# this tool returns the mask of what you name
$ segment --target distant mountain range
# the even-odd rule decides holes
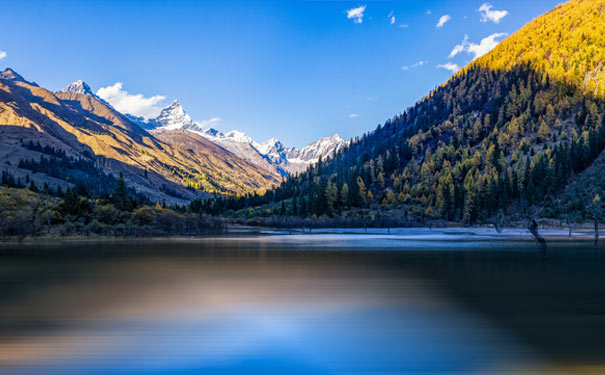
[[[337,134],[330,137],[324,137],[302,148],[284,146],[278,139],[273,138],[261,143],[257,142],[242,132],[235,130],[225,133],[212,128],[205,128],[197,122],[193,121],[176,99],[161,111],[158,117],[146,120],[142,118],[126,114],[128,118],[143,128],[151,131],[159,137],[169,131],[189,131],[202,136],[247,161],[257,166],[285,177],[292,173],[299,173],[318,161],[320,157],[329,157],[342,148],[347,142]],[[79,91],[83,90],[81,80],[69,86]]]
[[[324,138],[302,149],[284,146],[275,139],[259,144],[242,133],[234,131],[224,134],[214,129],[204,129],[199,123],[192,121],[177,100],[165,108],[156,119],[147,120],[121,113],[95,94],[86,82],[79,80],[54,93],[28,81],[12,69],[8,68],[0,73],[0,170],[22,181],[30,181],[39,186],[46,184],[53,188],[60,187],[64,189],[82,184],[91,192],[100,195],[112,190],[119,173],[123,174],[128,185],[138,193],[156,201],[164,200],[179,203],[216,193],[229,195],[263,191],[277,185],[284,176],[304,170],[321,156],[327,157],[346,143],[338,136]]]
[[[23,182],[31,181],[40,187],[46,184],[53,189],[75,187],[79,184],[86,186],[88,191],[99,196],[113,190],[117,176],[121,173],[130,187],[138,193],[154,200],[182,203],[214,193],[229,194],[242,194],[254,191],[262,191],[278,184],[281,177],[246,161],[205,138],[190,132],[161,138],[143,129],[97,97],[84,82],[78,81],[55,93],[33,84],[10,68],[0,73],[0,170]]]

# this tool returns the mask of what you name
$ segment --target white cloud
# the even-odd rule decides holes
[[[437,28],[441,28],[445,25],[444,24],[451,20],[451,16],[446,14],[440,17],[438,22],[436,26]]]
[[[437,65],[437,68],[440,68],[448,70],[452,72],[452,73],[456,73],[460,68],[457,64],[449,62],[448,63],[442,64]]]
[[[427,10],[426,13],[426,15],[431,15],[432,14],[431,10]]]
[[[417,68],[427,64],[428,62],[428,60],[421,60],[409,66],[402,66],[402,68],[401,69],[405,71],[411,69]]]
[[[4,59],[7,55],[8,54],[4,51],[0,50],[0,60]]]
[[[490,10],[494,7],[488,3],[483,3],[477,11],[481,13],[481,22],[487,22],[491,21],[495,23],[499,23],[502,18],[509,14],[507,10]]]
[[[347,18],[349,19],[353,19],[353,22],[359,24],[363,22],[364,13],[367,5],[363,5],[356,8],[353,8],[346,11],[347,13]]]
[[[213,117],[213,118],[199,122],[200,125],[205,128],[206,127],[211,127],[222,120],[218,117]]]
[[[455,46],[447,57],[451,59],[459,53],[465,51],[468,47],[469,44],[468,39],[468,35],[465,34],[465,36],[462,43]]]
[[[117,82],[110,86],[100,88],[97,92],[96,95],[108,102],[119,112],[126,113],[136,116],[141,116],[147,119],[157,117],[163,107],[158,106],[166,97],[159,95],[145,98],[143,94],[131,94],[124,90],[123,89],[123,82]]]
[[[407,24],[401,24],[397,27],[402,28],[408,28],[409,25]]]
[[[485,54],[493,49],[500,41],[496,40],[496,39],[507,35],[507,33],[495,33],[483,38],[479,44],[473,43],[468,41],[468,37],[466,34],[461,44],[456,45],[449,54],[448,58],[452,58],[458,54],[465,51],[470,54],[474,55],[473,60]]]
[[[370,96],[366,99],[369,100],[367,101],[374,102],[378,100],[378,96]]]
[[[387,16],[388,19],[389,17],[390,23],[391,25],[395,24],[396,20],[396,16],[395,18],[394,13],[392,10]]]
[[[359,116],[359,115],[355,113],[351,113],[348,117],[352,119],[360,117]]]

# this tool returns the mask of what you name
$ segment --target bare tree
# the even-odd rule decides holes
[[[528,225],[528,229],[536,240],[540,252],[541,258],[542,260],[546,260],[548,259],[547,252],[547,245],[545,239],[539,234],[538,229],[538,225],[535,219],[533,217]]]

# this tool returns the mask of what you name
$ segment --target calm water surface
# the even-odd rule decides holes
[[[502,374],[605,373],[605,251],[600,250],[603,260],[596,261],[592,242],[561,240],[550,244],[550,261],[541,262],[533,241],[448,236],[317,234],[313,235],[239,235],[215,238],[1,245],[0,250],[0,374],[388,374]]]

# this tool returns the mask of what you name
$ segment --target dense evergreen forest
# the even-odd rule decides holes
[[[217,216],[240,223],[267,225],[309,226],[428,225],[435,222],[464,224],[511,223],[533,217],[549,218],[570,224],[601,220],[603,210],[605,153],[605,24],[600,16],[605,10],[605,0],[572,0],[536,19],[498,45],[493,51],[474,61],[410,108],[388,120],[373,131],[355,139],[328,160],[321,160],[303,173],[289,177],[278,187],[263,194],[253,193],[236,196],[217,195],[213,198],[193,200],[188,206],[167,208],[161,204],[155,205],[142,195],[126,187],[123,179],[105,174],[95,164],[94,157],[76,159],[50,147],[32,143],[23,146],[43,154],[39,159],[21,160],[18,168],[69,179],[74,187],[64,191],[35,186],[32,181],[16,179],[6,171],[2,175],[2,186],[26,189],[36,196],[55,197],[62,203],[47,217],[56,217],[56,223],[96,227],[99,234],[116,225],[156,228],[160,231],[199,231],[220,227]],[[174,216],[170,228],[154,221],[168,212]],[[181,220],[193,220],[196,224],[192,227]],[[156,219],[141,219],[143,212]]]
[[[262,196],[256,195],[222,198],[196,203],[203,212],[239,218],[279,216],[368,218],[387,211],[423,223],[427,218],[468,224],[483,223],[497,220],[539,216],[569,221],[584,221],[602,210],[603,182],[591,167],[605,146],[605,70],[605,24],[602,20],[605,0],[573,0],[559,6],[533,21],[498,45],[493,51],[474,61],[413,106],[356,140],[329,160],[321,161],[300,175],[291,177],[279,187]]]
[[[347,209],[380,206],[384,208],[404,208],[417,217],[431,217],[473,224],[512,210],[522,211],[536,205],[544,206],[543,214],[554,217],[580,208],[575,201],[564,207],[554,203],[558,195],[571,179],[590,165],[605,147],[604,102],[584,94],[571,85],[551,81],[548,75],[535,72],[526,65],[507,71],[490,71],[477,67],[466,70],[430,94],[426,99],[357,140],[330,160],[322,161],[301,175],[290,178],[278,188],[261,197],[256,195],[210,201],[203,205],[207,213],[216,213],[281,202],[279,212],[294,215],[334,216]],[[599,188],[594,194],[602,194]]]

